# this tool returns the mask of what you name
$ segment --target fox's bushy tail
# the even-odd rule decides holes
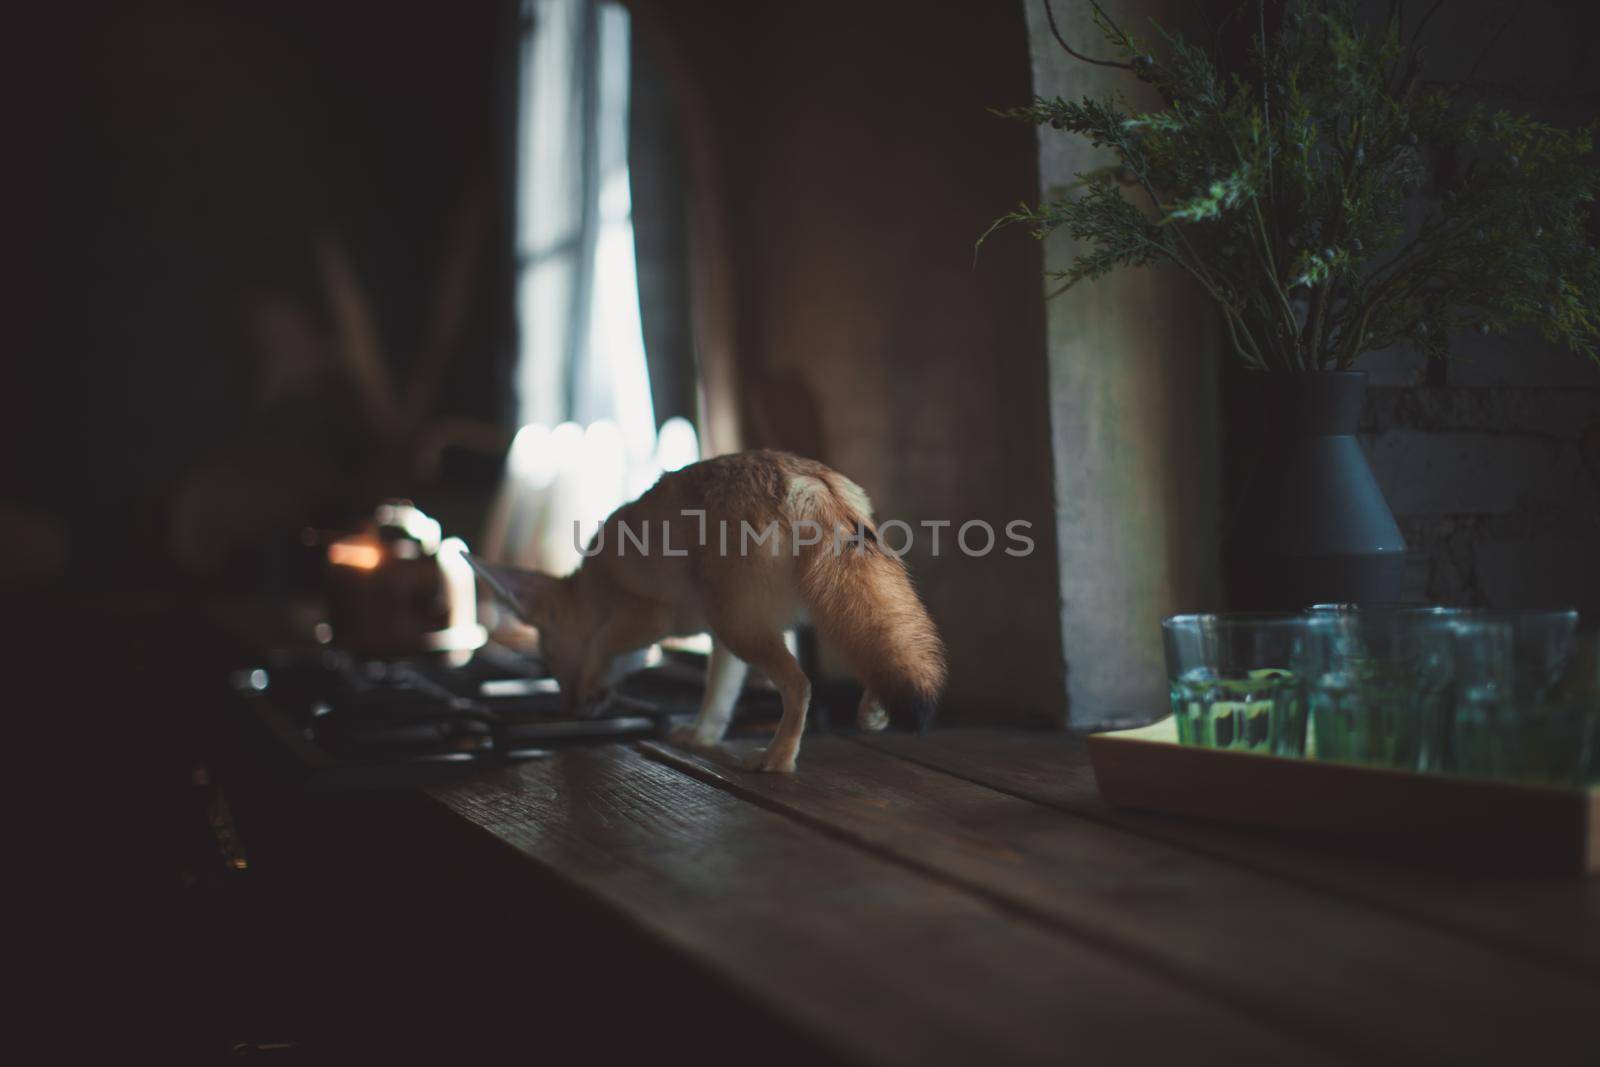
[[[801,562],[800,593],[821,636],[835,649],[868,690],[877,696],[894,721],[924,729],[930,724],[947,677],[945,647],[901,560],[887,552],[878,541],[866,495],[846,478],[829,470],[815,491],[790,495],[800,516],[820,523],[824,537]]]

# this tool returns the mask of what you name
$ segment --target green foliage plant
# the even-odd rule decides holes
[[[1416,36],[1404,41],[1398,16],[1379,26],[1364,26],[1353,0],[1292,0],[1276,33],[1254,35],[1246,72],[1225,77],[1209,52],[1155,25],[1151,47],[1114,24],[1095,4],[1097,24],[1131,73],[1154,88],[1165,107],[1138,111],[1121,98],[1045,99],[1002,114],[1077,136],[1115,154],[1115,164],[1082,174],[1059,198],[1018,208],[988,230],[1020,223],[1041,239],[1063,229],[1080,245],[1070,265],[1052,274],[1064,289],[1123,267],[1169,262],[1192,277],[1220,310],[1233,351],[1250,368],[1298,371],[1348,369],[1362,354],[1404,342],[1431,356],[1444,356],[1454,331],[1498,333],[1524,326],[1595,360],[1600,332],[1600,257],[1592,238],[1599,173],[1592,159],[1594,124],[1571,130],[1466,102],[1458,87],[1423,81]],[[1451,180],[1434,178],[1436,160],[1450,160]]]

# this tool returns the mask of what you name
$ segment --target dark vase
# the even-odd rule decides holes
[[[1228,481],[1225,544],[1229,599],[1232,608],[1251,610],[1297,610],[1318,602],[1395,602],[1401,599],[1405,542],[1355,435],[1365,405],[1365,372],[1238,372],[1227,382]]]

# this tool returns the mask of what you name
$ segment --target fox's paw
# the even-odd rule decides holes
[[[796,765],[794,752],[786,756],[770,747],[763,747],[755,750],[745,761],[745,769],[756,772],[767,773],[793,773]]]
[[[861,703],[858,709],[856,724],[859,729],[868,732],[878,732],[887,728],[890,723],[888,713],[877,700],[867,696]]]
[[[581,719],[594,719],[610,713],[612,706],[612,692],[607,689],[597,689],[581,697],[574,710],[577,717]]]
[[[668,735],[668,742],[677,747],[694,750],[708,750],[716,747],[717,743],[700,737],[692,725],[683,725],[672,728]]]

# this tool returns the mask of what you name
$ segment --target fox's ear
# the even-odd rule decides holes
[[[490,587],[496,599],[508,608],[524,623],[536,626],[535,617],[541,605],[560,581],[547,574],[525,570],[505,565],[488,563],[469,553],[463,553],[464,558],[483,581]]]

